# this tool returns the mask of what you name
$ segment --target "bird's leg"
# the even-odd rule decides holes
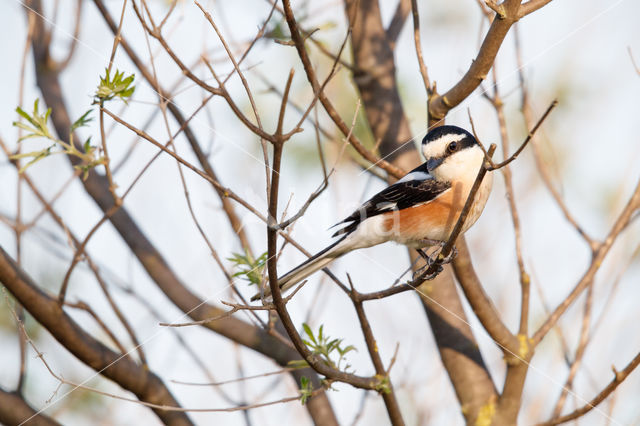
[[[429,256],[422,248],[416,249],[416,250],[421,257],[425,260],[425,265],[418,269],[413,273],[412,279],[415,280],[419,278],[423,280],[430,280],[434,278],[441,272],[443,268],[439,265],[433,273],[423,277],[422,275],[429,269],[435,260],[436,259]],[[428,240],[430,242],[424,246],[432,246],[440,242],[433,240]],[[427,241],[427,240],[423,240],[423,242]]]
[[[434,272],[430,274],[423,276],[422,275],[432,266],[428,263],[414,272],[412,278],[414,281],[419,278],[425,281],[431,280],[435,278],[441,271],[442,273],[443,267],[440,265],[438,265]]]
[[[450,253],[445,257],[441,260],[441,264],[447,264],[451,262],[457,255],[458,251],[455,246],[452,246]],[[439,257],[443,247],[441,247],[437,255],[434,256],[434,261]]]
[[[429,246],[438,246],[438,249],[430,256],[426,255],[426,253],[421,249],[418,250],[418,253],[424,258],[428,265],[433,264],[438,258],[442,250],[446,244],[445,241],[426,239],[420,240],[424,247]],[[442,264],[446,264],[451,262],[457,255],[457,250],[454,246],[448,256],[444,258],[439,262]]]
[[[427,280],[434,279],[443,269],[442,265],[449,263],[457,256],[458,250],[453,246],[448,256],[438,261],[440,254],[446,243],[445,241],[426,239],[420,240],[424,247],[431,246],[439,246],[430,257],[422,248],[417,249],[418,254],[425,260],[426,264],[413,273],[413,279],[415,280],[419,277],[426,281]],[[438,262],[437,268],[433,273],[421,278],[422,273],[423,274],[436,262]]]
[[[420,249],[416,249],[416,250],[421,257],[428,263],[430,262],[430,258],[429,256],[423,249],[419,248]]]

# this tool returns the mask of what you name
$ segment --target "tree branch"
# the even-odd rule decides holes
[[[364,309],[363,302],[359,297],[361,295],[355,289],[350,277],[348,277],[351,290],[349,294],[355,308],[368,351],[378,377],[382,377],[387,379],[386,389],[382,394],[383,398],[391,424],[395,426],[405,425],[400,410],[393,385],[389,378],[389,373],[384,367],[378,350],[378,346]]]
[[[411,0],[399,0],[395,11],[391,21],[389,25],[386,30],[386,34],[387,40],[390,45],[392,49],[394,48],[398,37],[401,31],[404,26],[406,19],[411,9]]]
[[[506,0],[499,5],[498,18],[493,20],[476,57],[463,77],[452,88],[442,95],[434,95],[429,102],[430,121],[436,122],[444,119],[448,111],[458,105],[474,91],[486,77],[494,62],[500,47],[512,25],[522,17],[520,8],[522,0]],[[490,6],[496,2],[485,2]]]
[[[552,1],[553,0],[530,0],[525,3],[521,5],[518,15],[520,19],[521,18],[527,15],[536,11]]]
[[[160,378],[145,366],[137,365],[129,358],[113,351],[87,333],[67,315],[55,299],[42,292],[25,272],[19,268],[12,258],[0,246],[0,281],[38,322],[50,332],[55,339],[78,359],[97,372],[133,393],[141,400],[154,404],[178,407],[180,406]],[[192,424],[185,413],[154,410],[157,416],[166,424],[175,424],[188,425]]]
[[[166,261],[136,224],[125,208],[121,207],[118,212],[111,217],[110,221],[146,271],[162,292],[180,309],[196,321],[214,317],[223,313],[224,310],[204,302],[189,290],[170,267]],[[206,327],[227,338],[246,347],[254,350],[272,359],[281,366],[285,366],[291,361],[300,359],[299,353],[269,333],[235,318],[227,318],[216,322],[206,323]],[[63,97],[57,73],[48,67],[48,46],[40,28],[40,36],[34,37],[33,52],[36,65],[36,79],[46,104],[52,108],[51,120],[59,137],[66,139],[71,127],[71,123]],[[92,170],[82,183],[86,191],[94,200],[103,212],[107,212],[113,205],[113,199],[108,190],[108,183],[106,179]],[[325,393],[322,392],[309,400],[306,406],[311,416],[331,424],[338,424]],[[317,389],[321,386],[317,375],[308,369],[291,372],[297,379],[305,374]],[[42,21],[38,18],[36,27],[43,27]],[[93,0],[98,4],[99,0]]]
[[[607,398],[610,394],[614,392],[619,385],[627,378],[640,363],[640,353],[638,353],[626,367],[621,371],[617,371],[613,369],[615,376],[613,380],[597,395],[593,399],[583,406],[566,415],[539,424],[536,426],[549,426],[564,423],[579,418],[594,408]]]
[[[625,229],[634,212],[640,208],[640,180],[627,204],[617,219],[607,237],[595,252],[590,265],[587,270],[571,292],[546,320],[535,333],[532,338],[532,345],[537,345],[557,322],[564,313],[584,290],[588,287],[593,280],[603,261],[619,234]]]
[[[336,125],[345,136],[350,135],[348,140],[357,152],[374,165],[382,168],[394,177],[399,178],[406,173],[403,169],[395,166],[384,160],[378,158],[364,147],[361,141],[352,133],[350,133],[349,126],[344,122],[331,102],[320,88],[319,83],[304,44],[305,40],[300,33],[298,25],[292,10],[289,0],[283,0],[284,11],[286,20],[291,33],[291,36],[303,65],[305,72],[314,92],[330,117]]]
[[[456,246],[458,254],[453,262],[453,270],[468,302],[484,328],[493,340],[498,344],[505,355],[512,356],[520,351],[518,342],[516,338],[509,330],[503,322],[500,317],[497,310],[485,292],[479,279],[474,270],[466,240],[458,239]]]
[[[37,411],[28,404],[23,397],[15,392],[8,392],[0,387],[0,423],[7,425],[12,425],[25,424],[29,426],[60,426],[60,423],[42,413]]]

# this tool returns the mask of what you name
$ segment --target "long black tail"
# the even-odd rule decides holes
[[[311,257],[278,279],[278,283],[282,291],[288,290],[310,275],[326,266],[338,257],[345,253],[346,246],[345,242],[346,234],[345,236]],[[272,296],[269,288],[264,289],[264,297]],[[253,301],[260,299],[260,294],[256,294],[250,299]]]

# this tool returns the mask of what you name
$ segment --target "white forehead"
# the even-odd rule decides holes
[[[426,159],[442,156],[446,151],[448,144],[452,142],[457,142],[465,138],[467,135],[463,133],[449,133],[445,134],[434,140],[422,145],[422,150],[423,154]]]

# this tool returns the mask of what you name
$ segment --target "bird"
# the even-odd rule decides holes
[[[285,291],[348,252],[392,241],[416,249],[425,257],[421,249],[444,244],[453,230],[484,160],[484,151],[474,136],[462,128],[451,125],[441,125],[430,130],[422,140],[421,149],[426,161],[366,201],[350,215],[331,228],[340,227],[333,235],[337,240],[278,279],[281,290]],[[488,173],[482,181],[460,234],[468,230],[480,217],[492,189],[492,174]],[[270,288],[265,288],[262,297],[270,297]],[[262,295],[257,293],[251,300],[259,300]]]

